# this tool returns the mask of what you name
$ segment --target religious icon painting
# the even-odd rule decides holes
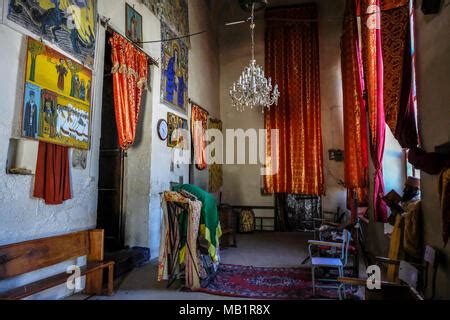
[[[163,23],[161,23],[162,41],[162,64],[161,96],[162,103],[178,111],[185,113],[187,113],[188,103],[188,48],[184,42],[180,40],[169,40],[176,38],[175,34]]]
[[[38,134],[38,124],[41,102],[41,89],[39,86],[29,83],[25,83],[24,103],[22,127],[22,133],[23,137],[35,139]]]
[[[186,150],[189,148],[189,134],[188,121],[172,113],[168,113],[167,119],[168,127],[168,136],[167,143],[168,147]]]
[[[60,49],[90,68],[93,68],[95,51],[96,39],[97,0],[44,0],[40,1],[8,0],[8,8],[5,14],[9,24],[13,23],[12,27],[19,26],[19,31],[28,32],[51,42]]]
[[[47,142],[86,150],[89,149],[90,112],[91,100],[92,74],[91,70],[58,52],[29,37],[28,41],[25,80],[26,78],[24,102],[23,123],[23,136],[33,138]],[[36,114],[37,118],[35,122],[31,121],[32,117],[27,110],[35,110],[32,106],[34,100],[38,107]],[[33,101],[31,94],[31,86],[39,88],[40,92],[35,92]]]
[[[142,40],[143,42],[143,22],[142,17],[135,9],[128,4],[126,4],[126,36],[133,42],[139,46],[143,48]]]

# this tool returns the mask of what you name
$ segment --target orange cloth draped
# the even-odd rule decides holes
[[[39,146],[35,179],[34,197],[44,199],[47,205],[59,205],[72,198],[71,191],[69,165],[69,149],[66,147],[56,145],[43,142],[39,142]]]
[[[198,170],[204,170],[207,168],[206,151],[206,134],[208,117],[208,113],[198,106],[193,104],[191,114],[191,121],[194,152],[195,163]]]
[[[116,33],[112,36],[110,42],[112,49],[114,98],[116,121],[118,131],[119,143],[122,149],[127,150],[135,141],[136,129],[141,107],[143,92],[147,84],[148,78],[148,56],[138,49],[130,42],[120,35]]]
[[[325,195],[323,164],[323,151],[321,121],[320,79],[318,24],[318,12],[316,4],[306,4],[294,7],[268,9],[266,15],[267,22],[266,31],[266,68],[268,75],[280,86],[281,97],[277,106],[265,113],[265,127],[267,131],[267,144],[266,148],[267,156],[271,157],[273,151],[278,165],[278,174],[264,176],[264,188],[266,193],[284,193],[314,195]],[[271,130],[279,130],[279,137],[278,150],[273,149]],[[299,20],[311,20],[305,23],[291,23],[287,20]],[[274,162],[268,161],[269,171]]]
[[[386,128],[384,106],[384,90],[383,67],[381,32],[380,28],[381,24],[380,0],[361,0],[362,26],[362,53],[368,102],[370,137],[370,146],[373,165],[375,170],[373,208],[375,220],[379,222],[387,222],[387,207],[382,198],[383,198],[385,193],[383,171],[382,166],[384,154],[386,133]]]
[[[345,151],[345,185],[348,190],[348,209],[352,208],[353,213],[352,218],[356,220],[356,215],[357,211],[354,207],[353,191],[355,191],[358,198],[358,204],[361,206],[367,206],[368,202],[368,159],[367,122],[366,105],[363,98],[364,83],[357,22],[355,0],[347,0],[344,24],[344,31],[341,40],[341,58],[343,85],[344,129]]]

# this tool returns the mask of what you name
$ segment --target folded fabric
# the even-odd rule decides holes
[[[416,201],[408,205],[406,209],[406,213],[404,214],[405,224],[404,235],[404,239],[403,243],[405,252],[409,255],[415,258],[420,259],[422,256],[422,247],[423,249],[422,241],[422,225],[421,214],[422,214],[420,201]]]

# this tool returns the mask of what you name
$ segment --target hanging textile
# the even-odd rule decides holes
[[[384,0],[386,6],[392,2],[395,4],[387,7],[391,9],[383,8],[381,18],[382,43],[384,78],[384,103],[386,122],[394,135],[402,147],[407,148],[416,148],[419,142],[418,138],[415,111],[414,100],[411,37],[410,10],[409,1],[405,0],[401,1],[390,1]]]
[[[266,148],[268,160],[274,155],[277,159],[267,162],[269,171],[278,173],[264,177],[264,188],[266,193],[284,193],[314,195],[325,195],[325,189],[323,167],[323,151],[321,123],[320,76],[319,60],[318,19],[317,6],[313,3],[293,7],[268,9],[266,13],[266,70],[270,78],[280,86],[281,97],[277,107],[265,113],[265,127],[267,131]],[[273,145],[271,130],[278,130],[279,141],[277,146]],[[303,23],[292,23],[288,20],[308,20]],[[275,163],[278,170],[275,170]]]
[[[208,168],[209,172],[209,193],[215,193],[220,191],[223,185],[223,168],[221,164],[213,163],[210,162],[210,164]],[[221,133],[223,129],[222,121],[214,119],[209,119],[208,128],[210,130],[219,130]],[[212,156],[213,157],[217,156],[214,153]]]
[[[158,281],[168,280],[169,276],[173,276],[172,272],[178,275],[181,265],[184,265],[185,279],[186,288],[195,289],[200,287],[200,277],[204,277],[205,273],[204,269],[201,264],[200,257],[198,251],[198,242],[199,228],[201,217],[201,211],[202,203],[199,201],[194,201],[187,198],[176,192],[165,192],[162,197],[161,206],[163,213],[160,234],[161,239],[159,256],[158,277]],[[171,260],[171,263],[176,265],[169,265],[169,256]]]
[[[193,103],[191,113],[191,128],[193,140],[194,156],[195,163],[198,170],[204,170],[207,168],[206,145],[206,133],[208,122],[208,113],[203,109]]]
[[[43,142],[39,142],[39,146],[35,178],[34,197],[44,199],[47,205],[59,205],[72,198],[71,193],[71,187],[69,167],[69,148]]]
[[[222,234],[219,218],[219,216],[216,199],[210,194],[195,185],[190,185],[186,184],[184,185],[179,185],[173,188],[174,191],[179,191],[184,190],[195,196],[202,204],[201,212],[200,231],[200,236],[206,240],[208,244],[208,250],[213,262],[220,262],[219,251],[219,240]]]
[[[382,166],[384,155],[386,132],[383,89],[383,65],[380,22],[381,11],[380,13],[381,4],[380,0],[361,0],[361,13],[363,21],[362,26],[362,57],[364,69],[367,95],[369,117],[370,145],[371,155],[375,170],[373,204],[375,221],[380,222],[387,222],[387,207],[382,199],[385,194],[383,172]]]
[[[348,190],[348,208],[352,210],[352,220],[355,222],[357,211],[354,207],[354,200],[358,200],[358,206],[367,206],[368,202],[368,178],[367,121],[366,106],[363,98],[364,82],[361,57],[356,12],[356,5],[355,0],[347,0],[344,21],[344,31],[341,40],[341,60],[343,85],[344,129],[345,151],[345,185]],[[354,191],[358,199],[353,199],[354,193]]]
[[[446,168],[448,169],[443,170],[440,177],[439,184],[439,192],[441,203],[442,215],[443,233],[443,237],[444,245],[447,246],[450,234],[450,168]]]
[[[142,101],[143,92],[147,85],[148,79],[148,56],[138,49],[133,44],[117,33],[110,38],[110,42],[112,49],[112,57],[113,65],[112,72],[113,76],[114,98],[116,121],[120,147],[125,150],[129,148],[135,142],[136,129],[139,118]]]

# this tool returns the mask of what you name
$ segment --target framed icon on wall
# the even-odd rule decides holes
[[[126,36],[133,42],[140,47],[143,47],[142,40],[143,42],[143,20],[142,15],[137,12],[133,7],[126,3]]]

